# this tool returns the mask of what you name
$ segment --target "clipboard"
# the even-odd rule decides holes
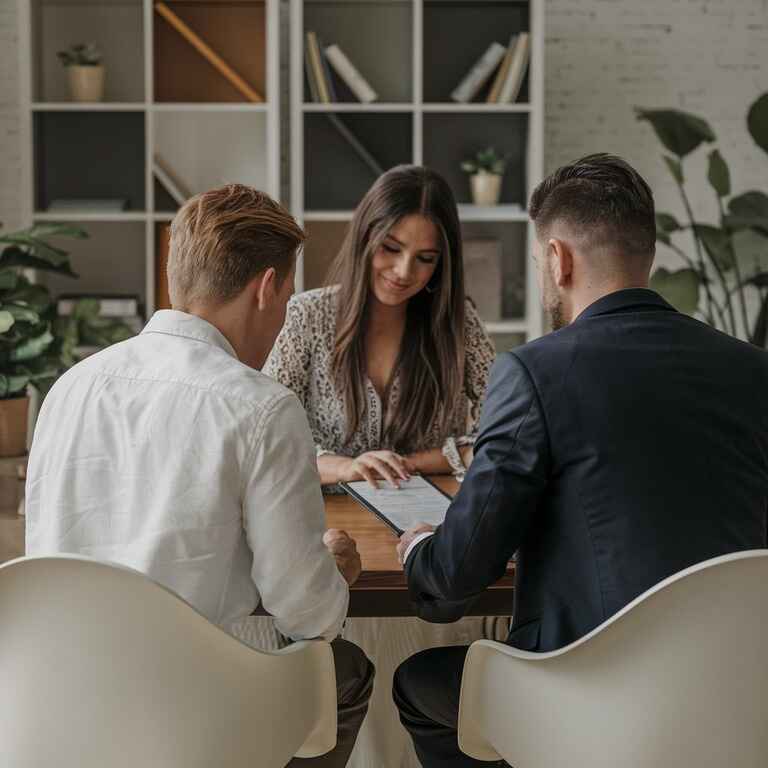
[[[392,488],[388,485],[377,490],[372,489],[366,481],[357,481],[353,483],[343,482],[339,483],[344,491],[353,498],[363,507],[372,513],[390,528],[398,537],[402,535],[405,529],[388,517],[385,511],[377,506],[374,500],[370,497],[380,493],[393,498],[398,494],[407,492]],[[446,500],[441,520],[437,520],[433,517],[429,520],[419,517],[418,507],[414,507],[414,514],[411,523],[423,522],[435,525],[439,525],[444,518],[444,513],[452,501],[452,497],[443,491],[427,478],[421,475],[414,475],[413,478],[417,478],[426,485],[422,488],[416,489],[419,494],[425,492],[431,494],[433,503],[439,500]],[[438,500],[436,495],[440,495]]]

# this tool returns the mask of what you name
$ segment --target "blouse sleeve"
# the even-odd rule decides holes
[[[468,406],[465,433],[449,437],[443,446],[443,450],[451,464],[451,455],[455,454],[457,446],[473,445],[477,434],[480,414],[491,368],[496,356],[495,348],[472,303],[468,301],[466,307],[465,332],[465,390]]]
[[[310,410],[310,374],[312,363],[312,356],[310,342],[314,332],[311,326],[309,313],[300,300],[293,299],[289,302],[284,325],[261,372],[274,379],[292,391],[298,398],[305,410]],[[316,442],[315,447],[317,456],[330,452]]]

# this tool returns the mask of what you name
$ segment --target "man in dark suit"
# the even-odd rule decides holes
[[[405,533],[398,548],[419,615],[434,622],[460,618],[475,597],[501,577],[511,556],[517,552],[514,616],[508,643],[529,651],[551,651],[580,638],[657,582],[695,563],[730,552],[767,546],[768,474],[768,355],[677,311],[647,286],[656,243],[653,195],[644,180],[624,160],[608,155],[594,155],[559,169],[536,189],[528,206],[538,234],[534,246],[544,306],[552,320],[554,332],[499,357],[492,372],[471,466],[443,524],[433,531],[424,525]],[[467,647],[432,649],[409,658],[395,673],[394,698],[424,767],[487,766],[460,753],[456,733],[460,681]]]

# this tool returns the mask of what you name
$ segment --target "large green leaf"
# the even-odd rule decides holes
[[[44,222],[36,224],[23,232],[35,240],[39,240],[55,236],[64,237],[69,237],[75,239],[85,239],[89,238],[88,232],[80,226],[65,223]]]
[[[728,231],[714,226],[696,223],[694,226],[694,230],[703,244],[707,253],[722,271],[726,271],[732,268],[734,263],[734,253],[730,235]]]
[[[768,93],[765,93],[753,103],[748,113],[747,123],[750,134],[759,147],[768,153]]]
[[[30,377],[25,375],[12,375],[0,374],[0,399],[4,398],[8,398],[18,394],[23,391],[30,382]]]
[[[762,348],[766,348],[768,341],[768,296],[763,298],[754,326],[750,339],[751,343]]]
[[[670,303],[680,311],[689,314],[694,314],[699,307],[699,293],[700,283],[698,275],[694,270],[687,268],[672,272],[663,267],[659,267],[651,277],[650,286],[659,293]]]
[[[708,179],[711,185],[719,197],[725,197],[729,195],[731,191],[731,185],[729,169],[719,150],[715,149],[708,155]]]
[[[0,292],[5,291],[11,291],[15,289],[19,281],[19,276],[17,271],[13,269],[0,270]]]
[[[668,245],[671,243],[670,233],[680,230],[681,228],[675,217],[670,214],[657,212],[655,216],[656,224],[656,235],[658,240]]]
[[[15,318],[10,312],[6,311],[0,311],[0,333],[5,333],[10,330],[13,326],[15,322]]]
[[[768,288],[768,272],[761,272],[744,281],[744,285],[751,285],[758,288]]]
[[[747,277],[759,272],[768,271],[768,234],[764,234],[758,229],[743,229],[734,232],[732,239],[734,253],[740,267],[742,276]]]
[[[732,198],[729,202],[728,207],[730,215],[726,217],[726,224],[733,229],[752,227],[759,229],[768,235],[768,195],[762,192],[753,190]]]
[[[41,319],[38,313],[27,307],[16,304],[2,303],[0,306],[0,311],[6,311],[10,313],[17,322],[25,322],[35,324],[40,323]]]
[[[665,155],[663,158],[671,174],[678,184],[682,185],[684,182],[684,175],[682,165],[678,159]]]
[[[704,142],[712,142],[716,140],[714,133],[709,125],[705,120],[689,113],[673,109],[652,110],[636,109],[638,120],[645,120],[650,123],[659,139],[665,147],[679,157],[684,157],[697,148]]]
[[[38,312],[43,312],[52,304],[52,299],[46,287],[39,284],[32,284],[24,275],[20,275],[15,289],[2,296],[3,301],[12,302],[25,305]]]
[[[54,337],[47,328],[44,332],[15,347],[10,356],[10,360],[19,362],[30,360],[37,357],[45,352],[54,340]]]
[[[78,276],[71,268],[68,257],[64,253],[64,258],[55,264],[49,259],[40,257],[15,246],[12,246],[5,249],[0,256],[0,269],[4,269],[12,267],[33,269],[52,272],[76,278]]]

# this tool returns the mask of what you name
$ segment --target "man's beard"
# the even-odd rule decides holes
[[[568,325],[567,318],[566,320],[562,302],[559,300],[551,306],[547,308],[547,313],[549,316],[552,329],[554,331],[558,330]]]

